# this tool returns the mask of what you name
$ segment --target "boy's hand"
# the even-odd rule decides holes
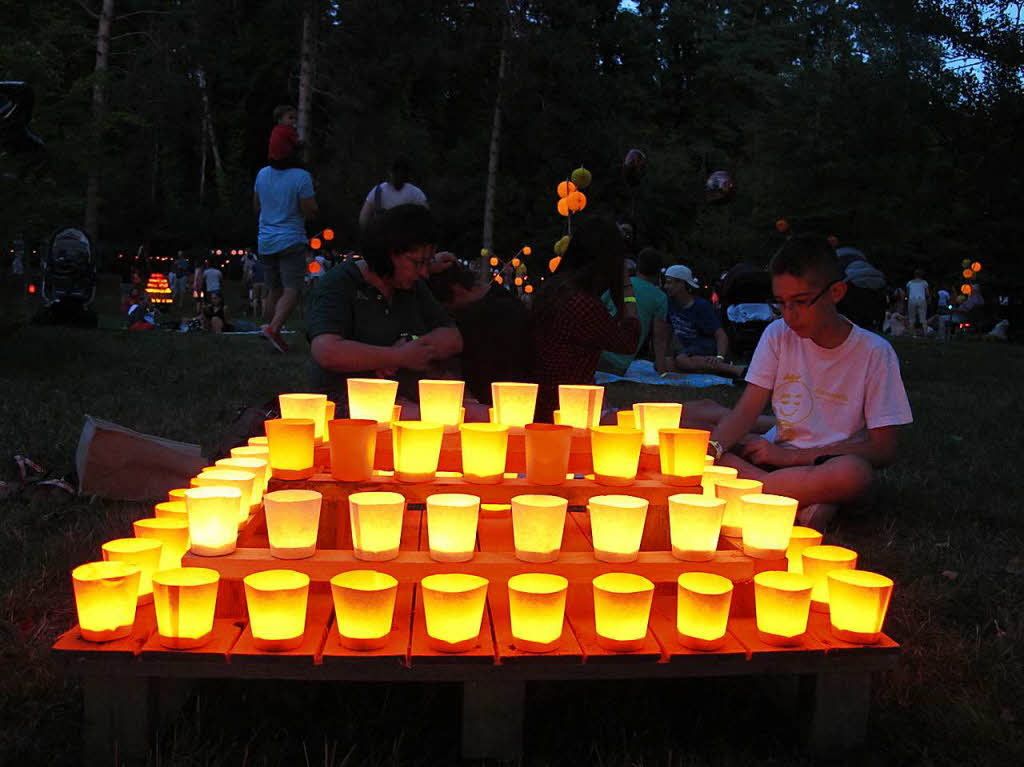
[[[787,450],[767,440],[760,438],[755,438],[744,443],[740,449],[741,456],[755,465],[766,465],[782,467],[787,465]]]

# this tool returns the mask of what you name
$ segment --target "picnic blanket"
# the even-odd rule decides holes
[[[720,385],[732,385],[731,379],[709,374],[694,374],[672,373],[663,376],[656,371],[651,361],[645,360],[634,360],[622,376],[602,371],[598,371],[595,376],[595,384],[602,385],[617,381],[629,381],[638,383],[702,388]]]

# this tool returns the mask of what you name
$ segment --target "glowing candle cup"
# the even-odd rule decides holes
[[[847,548],[829,545],[819,545],[805,548],[802,553],[803,572],[811,578],[813,583],[813,589],[811,597],[811,609],[816,612],[829,612],[829,585],[828,574],[837,570],[855,570],[857,561],[857,553]]]
[[[269,651],[284,651],[294,649],[302,643],[304,637],[309,585],[309,575],[290,570],[279,569],[262,571],[245,576],[243,582],[249,618],[254,644],[259,649]]]
[[[685,561],[709,561],[713,559],[717,548],[725,505],[725,500],[696,494],[683,493],[669,496],[669,509],[670,534],[673,557]]]
[[[823,538],[822,533],[812,528],[799,526],[793,526],[789,544],[786,554],[788,561],[788,571],[796,573],[803,573],[802,554],[803,550],[811,546],[821,545]]]
[[[616,425],[629,428],[637,428],[637,424],[634,411],[631,409],[629,410],[620,410],[616,412]]]
[[[447,432],[455,432],[462,420],[462,403],[465,385],[463,381],[457,380],[437,380],[423,379],[418,382],[420,413],[420,419],[425,422],[437,423],[441,424]]]
[[[512,576],[508,582],[510,619],[514,645],[519,649],[527,652],[546,653],[558,648],[563,628],[568,580],[562,576],[536,573],[526,573]]]
[[[635,414],[636,427],[642,431],[644,448],[645,452],[654,452],[658,450],[659,444],[659,430],[668,428],[674,429],[679,427],[682,417],[683,407],[681,403],[663,402],[653,402],[651,403],[634,403],[633,410]]]
[[[879,640],[894,585],[892,580],[880,574],[861,570],[840,570],[831,572],[827,575],[830,615],[831,632],[837,638],[843,641],[856,644],[874,644]]]
[[[572,426],[538,423],[530,423],[525,426],[526,477],[529,483],[543,485],[561,485],[565,480],[569,463],[572,434]]]
[[[146,518],[133,521],[133,531],[136,538],[143,538],[157,540],[162,544],[160,560],[157,570],[163,570],[181,567],[181,558],[189,549],[189,534],[187,516],[178,516],[173,517]]]
[[[493,422],[502,424],[512,427],[523,427],[532,422],[534,418],[538,388],[538,384],[528,383],[498,382],[491,383],[493,407]]]
[[[213,486],[192,488],[186,492],[186,503],[189,528],[191,553],[202,556],[221,556],[234,552],[237,544],[238,526],[238,506],[242,491],[235,487]]]
[[[193,649],[205,645],[212,636],[220,575],[217,571],[207,568],[188,567],[163,570],[154,575],[153,579],[155,611],[160,645],[172,649]]]
[[[469,650],[477,645],[482,623],[488,580],[479,576],[463,574],[435,574],[423,578],[420,583],[425,621],[430,646],[437,651],[454,653]]]
[[[252,458],[261,460],[266,463],[265,470],[265,475],[263,485],[263,491],[266,492],[272,475],[270,464],[269,446],[240,446],[231,449],[230,454],[231,458]]]
[[[154,508],[154,516],[158,518],[171,518],[178,517],[187,520],[187,509],[184,494],[181,501],[167,501],[156,504]]]
[[[590,429],[599,425],[601,417],[604,392],[604,386],[576,385],[558,385],[560,423],[578,429]]]
[[[671,485],[691,486],[700,484],[704,471],[710,432],[698,429],[664,428],[659,431],[659,443],[660,465],[663,481]]]
[[[327,395],[323,394],[300,393],[280,394],[278,400],[282,419],[309,419],[314,421],[314,444],[318,445],[324,443],[326,428]]]
[[[399,421],[392,424],[394,460],[396,478],[401,482],[418,483],[433,481],[437,471],[444,430],[443,424],[420,421]]]
[[[184,503],[184,493],[187,488],[175,488],[168,491],[168,502],[180,502]]]
[[[593,589],[595,626],[599,646],[615,652],[631,652],[641,649],[648,630],[650,612],[654,591],[654,584],[646,578],[632,573],[605,573],[594,578],[592,583]]]
[[[344,572],[334,576],[330,580],[338,633],[342,646],[357,651],[375,650],[384,646],[392,628],[398,581],[390,575],[370,570]]]
[[[731,467],[712,465],[706,465],[702,476],[701,483],[703,494],[707,496],[717,497],[716,490],[717,483],[725,479],[736,479],[738,474],[737,469]]]
[[[269,447],[269,439],[265,436],[255,436],[257,437],[252,437],[247,440],[247,446],[256,446]]]
[[[809,577],[802,574],[783,571],[766,571],[755,574],[754,581],[756,622],[760,640],[774,646],[796,646],[801,644],[807,629],[813,583]]]
[[[725,477],[718,480],[715,484],[715,494],[726,501],[722,524],[722,535],[729,537],[741,537],[743,528],[743,509],[742,498],[746,495],[762,493],[763,483],[757,480]]]
[[[73,588],[81,637],[85,640],[95,642],[106,642],[128,636],[133,629],[136,611],[141,573],[139,567],[123,561],[100,561],[81,565],[72,571]]]
[[[395,558],[399,555],[405,504],[405,498],[401,494],[392,492],[371,492],[356,493],[349,495],[349,513],[355,558],[364,561],[387,561]]]
[[[322,499],[322,494],[316,491],[301,489],[273,491],[264,497],[266,522],[271,556],[280,559],[299,559],[311,557],[315,554]]]
[[[331,477],[346,482],[363,482],[369,480],[373,472],[377,435],[377,422],[370,419],[333,419],[328,424],[330,443]]]
[[[230,457],[215,461],[215,467],[219,469],[249,472],[255,475],[250,505],[251,509],[256,509],[262,502],[263,495],[268,488],[270,476],[269,460],[250,457]]]
[[[315,472],[314,461],[315,452],[314,448],[315,422],[311,419],[271,419],[264,422],[268,437],[271,468],[273,477],[286,480],[308,479]]]
[[[487,423],[471,423],[462,425],[460,429],[462,469],[465,481],[476,484],[496,484],[502,481],[506,464],[509,427],[501,424]]]
[[[237,488],[240,492],[239,502],[236,511],[236,520],[239,525],[247,520],[253,507],[252,503],[254,488],[257,482],[254,472],[214,468],[205,470],[196,477],[198,487],[224,486]]]
[[[375,378],[371,379],[349,378],[347,382],[347,390],[349,406],[350,418],[355,419],[367,419],[376,421],[382,424],[390,423],[393,419],[398,385],[396,381]]]
[[[152,601],[152,576],[159,570],[162,546],[161,541],[149,538],[121,538],[112,540],[102,544],[102,556],[105,561],[122,561],[139,568],[140,576],[138,587],[138,600],[141,605]]]
[[[593,541],[595,559],[604,562],[631,562],[637,559],[644,528],[649,503],[646,499],[625,495],[604,495],[591,497],[588,505]]]
[[[781,559],[786,556],[786,551],[789,546],[798,504],[797,499],[771,494],[755,493],[741,497],[742,534],[743,550],[747,556],[758,559]]]
[[[686,648],[702,651],[711,651],[720,648],[725,640],[728,617],[733,590],[733,582],[721,576],[707,573],[692,572],[680,574],[677,581],[677,634],[679,642]]]
[[[637,473],[643,438],[643,434],[640,430],[617,426],[595,426],[590,430],[591,448],[595,478],[599,484],[611,486],[625,486],[634,483]]]
[[[428,496],[426,500],[428,540],[431,559],[441,562],[463,562],[472,560],[476,542],[476,535],[480,501],[479,497],[473,495],[454,493],[443,493]]]
[[[518,559],[529,562],[551,562],[557,560],[560,552],[568,502],[565,498],[549,495],[521,495],[511,498],[511,507],[515,552]]]

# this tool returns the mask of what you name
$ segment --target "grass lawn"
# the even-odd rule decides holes
[[[856,763],[924,765],[1024,765],[1024,473],[1012,451],[1024,442],[1019,390],[1024,374],[1024,348],[965,341],[945,345],[907,341],[896,345],[916,420],[903,437],[901,462],[884,473],[878,505],[870,516],[840,520],[826,540],[857,549],[862,567],[889,574],[897,583],[886,631],[904,645],[899,668],[877,680],[867,752]],[[304,390],[309,371],[305,342],[287,355],[276,355],[257,337],[28,327],[0,341],[0,479],[14,478],[13,455],[22,453],[59,472],[70,471],[84,414],[92,414],[141,431],[210,446],[232,420],[238,406],[261,403],[282,390]],[[434,765],[454,762],[458,753],[458,687],[442,685],[358,685],[220,681],[199,684],[198,695],[162,737],[154,765]],[[803,763],[787,680],[738,678],[670,682],[535,684],[528,689],[525,764],[770,765]],[[0,765],[78,765],[81,701],[76,681],[63,679],[48,653],[53,639],[75,622],[69,570],[98,556],[101,541],[131,534],[130,520],[152,514],[149,505],[78,498],[65,502],[0,501]],[[727,388],[696,390],[619,385],[607,390],[612,403],[709,396],[729,405],[739,390]]]

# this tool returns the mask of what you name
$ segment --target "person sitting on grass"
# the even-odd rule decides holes
[[[230,332],[232,328],[227,321],[226,309],[221,292],[214,292],[209,294],[208,298],[203,311],[203,323],[205,329],[214,333]]]
[[[728,352],[728,338],[722,326],[718,313],[709,301],[692,293],[690,289],[700,286],[689,267],[677,263],[665,271],[665,292],[668,296],[668,319],[674,330],[677,352],[669,353],[660,369],[664,371],[676,371],[682,373],[709,373],[732,378],[742,378],[744,367],[730,364],[725,359]]]
[[[899,426],[913,422],[894,349],[884,339],[851,323],[835,308],[847,292],[837,261],[825,238],[803,234],[788,241],[772,259],[769,265],[776,305],[783,317],[768,326],[760,339],[745,378],[747,385],[735,408],[714,428],[708,449],[722,465],[737,467],[740,477],[762,480],[765,492],[799,499],[798,523],[821,529],[831,520],[839,507],[864,502],[872,484],[873,468],[885,466],[896,457]],[[762,437],[741,442],[770,401],[777,419],[777,426]]]

